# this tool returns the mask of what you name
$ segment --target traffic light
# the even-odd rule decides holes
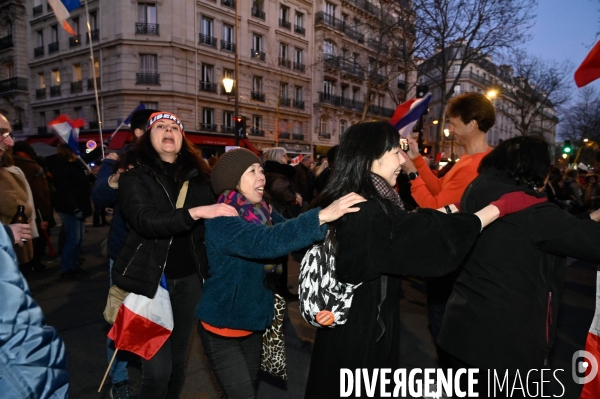
[[[572,152],[572,148],[571,141],[569,140],[565,140],[564,142],[563,149],[563,153],[568,154],[569,154]]]
[[[242,139],[246,138],[246,117],[244,116],[234,116],[235,128],[235,133],[237,138]]]
[[[430,145],[426,145],[428,146],[423,146],[423,148],[421,150],[422,155],[426,156],[430,155],[432,150],[432,146]]]

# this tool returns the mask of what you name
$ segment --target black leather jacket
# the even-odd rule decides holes
[[[154,297],[167,262],[167,258],[174,234],[192,230],[192,239],[190,244],[195,255],[192,260],[203,279],[207,277],[207,264],[204,241],[204,223],[202,219],[194,221],[187,210],[192,207],[214,204],[215,200],[213,192],[208,180],[200,176],[197,169],[191,169],[187,174],[185,180],[189,181],[188,192],[182,209],[175,209],[178,193],[173,191],[169,182],[170,177],[161,171],[158,165],[138,161],[138,165],[120,176],[119,183],[119,203],[125,220],[130,229],[112,270],[112,277],[114,284],[127,291],[150,297]]]

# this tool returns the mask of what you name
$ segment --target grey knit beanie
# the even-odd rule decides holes
[[[225,153],[218,160],[212,168],[211,177],[211,182],[214,192],[219,195],[226,190],[235,190],[240,179],[244,172],[252,165],[256,163],[260,163],[260,158],[251,151],[244,148],[239,148]]]

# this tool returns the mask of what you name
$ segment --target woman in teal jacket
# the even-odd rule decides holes
[[[336,201],[324,209],[316,208],[288,221],[265,203],[262,197],[265,184],[265,177],[259,158],[248,149],[236,149],[223,155],[212,168],[211,181],[214,191],[219,194],[218,202],[229,204],[237,209],[240,217],[220,217],[205,221],[205,239],[210,276],[205,282],[202,298],[195,313],[200,320],[199,333],[211,367],[227,397],[232,398],[255,398],[262,346],[262,334],[272,324],[274,303],[273,283],[276,267],[271,260],[280,257],[324,239],[326,231],[324,224],[335,220],[347,213],[358,211],[351,206],[363,201],[362,197],[352,193]]]

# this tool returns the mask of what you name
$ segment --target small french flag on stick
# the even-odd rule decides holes
[[[399,105],[396,109],[389,122],[393,126],[398,130],[402,138],[409,138],[413,128],[419,119],[427,109],[431,98],[431,93],[429,93],[422,98],[413,98]]]
[[[71,149],[76,155],[80,154],[78,141],[79,135],[79,129],[85,125],[85,120],[81,118],[80,119],[72,120],[65,114],[61,114],[55,119],[48,123],[49,128],[57,133],[57,134],[64,142],[68,144]]]

